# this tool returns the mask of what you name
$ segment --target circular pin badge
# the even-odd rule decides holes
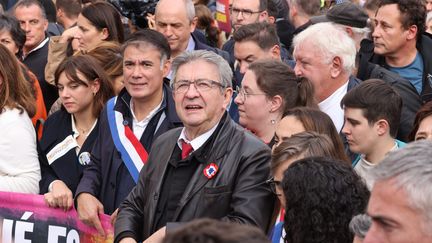
[[[84,152],[80,154],[78,158],[80,164],[83,165],[88,165],[90,163],[91,159],[91,154],[88,152]]]
[[[212,163],[208,165],[204,168],[203,172],[205,176],[209,179],[212,179],[216,174],[218,170],[218,166],[214,163]]]

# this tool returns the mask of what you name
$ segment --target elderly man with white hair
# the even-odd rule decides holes
[[[367,213],[372,219],[372,224],[363,242],[366,243],[396,243],[403,242],[428,243],[432,242],[432,165],[431,161],[432,153],[432,142],[424,140],[412,143],[401,149],[391,153],[375,168],[371,171],[370,176],[375,180],[368,206]]]
[[[265,231],[270,226],[275,199],[265,181],[270,177],[270,148],[256,137],[242,128],[229,117],[226,110],[232,95],[232,72],[227,62],[221,57],[213,52],[200,50],[189,52],[184,52],[175,58],[172,64],[173,76],[171,83],[177,114],[185,126],[166,133],[154,142],[147,164],[142,171],[137,185],[121,205],[115,227],[115,242],[123,243],[141,241],[154,243],[159,241],[177,225],[198,218],[210,218],[239,223],[254,225]]]
[[[312,82],[315,88],[315,96],[319,104],[319,108],[324,112],[330,116],[338,131],[341,131],[344,121],[344,113],[340,105],[341,100],[348,90],[360,82],[351,75],[355,66],[356,48],[353,39],[349,37],[346,32],[331,23],[319,23],[309,27],[294,37],[293,44],[294,50],[293,54],[296,61],[295,70],[296,75],[307,78]]]

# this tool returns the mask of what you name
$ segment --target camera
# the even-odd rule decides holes
[[[131,20],[133,24],[140,28],[147,28],[148,26],[147,17],[146,17],[148,13],[154,14],[156,6],[159,0],[109,0],[110,3],[114,5],[121,14]]]

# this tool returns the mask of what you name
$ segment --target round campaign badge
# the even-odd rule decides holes
[[[213,178],[216,174],[218,170],[218,166],[214,163],[212,163],[208,165],[204,168],[203,172],[205,176],[209,179]]]
[[[78,159],[80,164],[83,165],[88,165],[90,163],[91,159],[91,154],[88,152],[84,152],[80,154]]]

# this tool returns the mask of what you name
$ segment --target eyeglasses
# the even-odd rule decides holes
[[[222,88],[226,87],[219,82],[211,80],[203,79],[198,79],[193,81],[187,80],[179,80],[174,82],[173,87],[174,92],[179,93],[184,93],[188,91],[190,87],[191,84],[193,84],[195,88],[196,89],[200,92],[204,92],[208,91],[216,86],[218,86]]]
[[[236,86],[236,88],[235,92],[236,92],[238,96],[244,100],[249,96],[258,95],[267,95],[263,93],[248,93],[242,88],[238,86]]]
[[[244,18],[248,18],[252,16],[252,14],[260,13],[264,11],[263,10],[255,11],[250,10],[246,9],[241,9],[230,7],[230,14],[233,16],[237,16],[241,13]]]
[[[278,196],[281,196],[281,194],[277,192],[276,187],[280,188],[281,186],[281,181],[278,181],[274,180],[274,177],[271,178],[266,181],[266,185],[267,184],[269,185],[272,192],[273,193]]]

